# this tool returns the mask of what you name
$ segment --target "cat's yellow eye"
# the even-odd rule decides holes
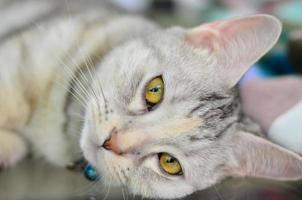
[[[148,84],[145,89],[145,98],[146,102],[150,105],[154,105],[159,103],[162,100],[164,92],[164,83],[162,77],[157,77],[153,79],[148,83]]]
[[[171,175],[181,175],[182,173],[182,168],[178,160],[172,156],[166,153],[163,153],[159,154],[159,163],[161,168],[167,173]]]

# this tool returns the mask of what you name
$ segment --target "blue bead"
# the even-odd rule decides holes
[[[99,180],[99,176],[96,170],[92,165],[88,164],[88,166],[87,164],[84,170],[84,174],[87,179],[91,181],[95,181]]]

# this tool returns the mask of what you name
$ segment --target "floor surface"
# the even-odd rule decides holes
[[[140,197],[132,198],[134,197],[123,192],[118,188],[111,188],[110,190],[96,183],[87,181],[81,173],[64,169],[51,167],[47,163],[28,160],[20,163],[17,167],[0,172],[0,200],[92,200],[101,199],[99,200],[124,199],[128,200],[135,199],[143,199]],[[251,179],[230,179],[214,187],[193,194],[185,199],[192,200],[265,200],[302,200],[302,181],[289,183],[268,181]]]

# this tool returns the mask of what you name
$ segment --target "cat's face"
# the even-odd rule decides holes
[[[133,41],[116,50],[103,62],[97,75],[103,90],[107,103],[101,97],[97,103],[92,102],[88,107],[87,118],[91,124],[87,123],[87,133],[94,143],[89,146],[102,145],[109,136],[110,132],[115,128],[117,132],[117,143],[123,154],[118,155],[103,148],[97,149],[95,155],[88,159],[96,165],[103,177],[103,181],[128,185],[133,192],[151,196],[171,197],[188,194],[195,190],[200,188],[200,180],[193,177],[198,177],[205,180],[204,187],[214,183],[219,178],[220,174],[213,171],[221,164],[223,159],[217,154],[211,153],[223,151],[220,147],[214,144],[212,138],[202,139],[201,132],[202,126],[206,123],[199,112],[207,111],[211,108],[207,105],[200,105],[208,102],[202,100],[215,93],[209,87],[209,77],[201,77],[203,69],[197,66],[204,61],[204,66],[210,60],[207,58],[203,60],[193,55],[193,51],[176,37],[172,35],[172,32],[163,32],[144,38]],[[147,84],[158,77],[162,80],[162,94],[160,102],[150,108],[145,96]],[[171,175],[163,170],[159,162],[159,153],[168,153],[177,159],[182,169],[182,175]],[[212,137],[217,133],[210,132]],[[206,131],[203,136],[207,137]]]
[[[219,24],[204,25],[190,31],[179,29],[172,29],[158,32],[133,40],[114,50],[105,58],[94,76],[96,81],[93,87],[93,93],[87,106],[84,129],[82,133],[81,144],[85,157],[96,167],[101,175],[101,181],[114,185],[124,185],[134,193],[149,197],[171,198],[184,196],[197,190],[209,187],[228,175],[235,174],[235,168],[239,168],[241,159],[235,147],[234,139],[241,141],[241,136],[232,132],[236,130],[233,125],[238,118],[239,109],[236,94],[232,88],[249,66],[267,51],[274,44],[280,33],[280,25],[275,19],[265,16],[259,16],[224,22],[228,25],[224,36],[220,35]],[[253,40],[259,47],[247,42],[246,48],[255,48],[255,52],[248,55],[229,48],[245,48],[244,44],[238,36]],[[251,22],[252,27],[250,32],[245,30],[243,35],[234,27],[227,36],[228,29],[236,24],[242,26],[240,30],[244,30],[247,22]],[[275,31],[268,38],[263,35],[262,29],[271,24]],[[238,170],[238,174],[249,175],[248,172]],[[239,60],[242,64],[235,66]],[[259,30],[259,36],[254,32]],[[225,42],[225,38],[230,40]]]

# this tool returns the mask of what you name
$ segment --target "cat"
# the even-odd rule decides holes
[[[274,17],[267,15],[255,15],[205,24],[189,30],[182,28],[156,29],[151,33],[127,42],[111,51],[103,60],[95,72],[95,79],[100,81],[93,90],[102,92],[87,105],[81,140],[81,147],[85,156],[98,170],[102,177],[102,181],[125,185],[132,193],[155,198],[179,198],[213,185],[230,176],[236,177],[249,176],[280,180],[296,180],[302,177],[302,159],[298,155],[247,131],[236,84],[247,70],[277,42],[281,32],[281,22]]]
[[[29,153],[43,157],[51,163],[60,166],[66,166],[79,158],[79,148],[85,157],[99,171],[102,183],[114,185],[123,185],[134,194],[156,198],[179,198],[213,185],[230,176],[250,176],[281,180],[296,180],[302,178],[302,160],[298,155],[249,132],[244,115],[241,110],[240,99],[236,85],[248,68],[269,50],[276,43],[281,31],[281,24],[276,18],[268,15],[254,15],[206,24],[190,29],[175,27],[164,29],[145,19],[134,17],[99,18],[98,12],[71,18],[59,18],[52,20],[7,39],[0,46],[0,166],[12,167]],[[80,140],[75,136],[75,132],[80,132]]]

